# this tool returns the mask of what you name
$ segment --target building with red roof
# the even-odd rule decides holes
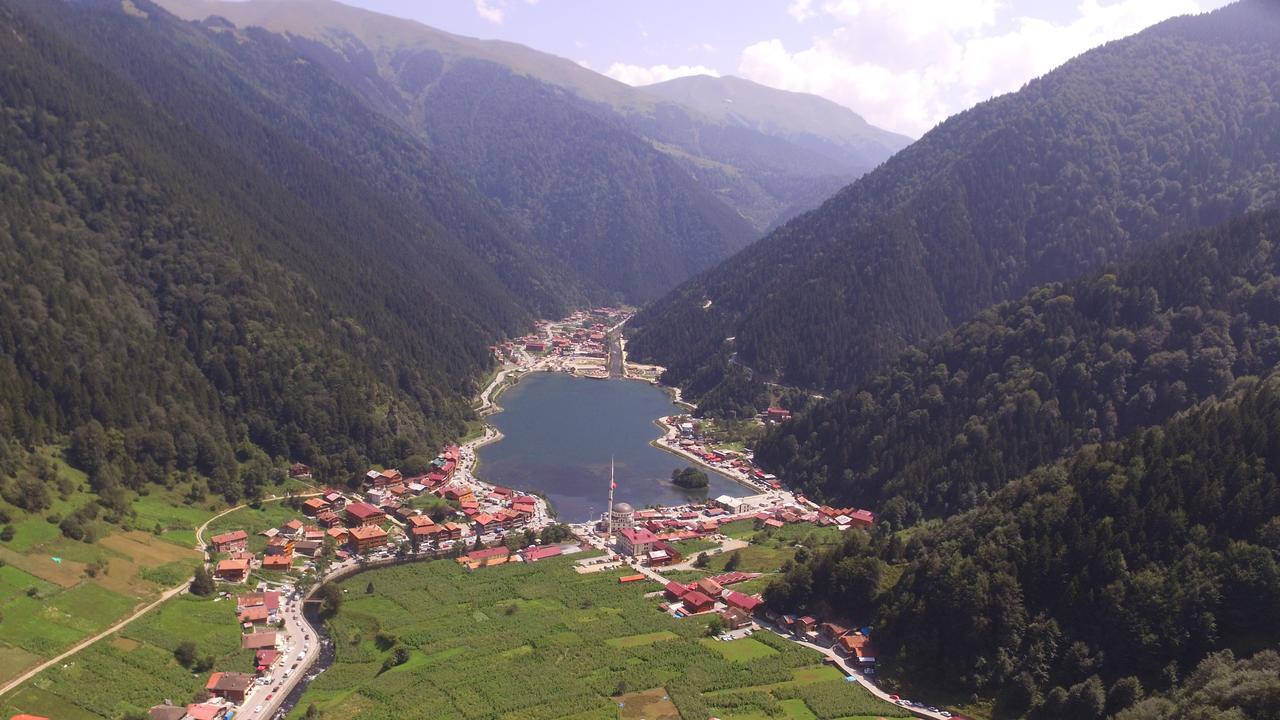
[[[205,688],[211,695],[224,698],[237,704],[243,703],[246,696],[253,686],[256,678],[250,674],[235,672],[214,672],[207,683]]]
[[[506,563],[510,557],[510,550],[504,546],[471,551],[466,556],[459,558],[459,562],[471,569]]]
[[[379,524],[385,521],[386,515],[382,510],[368,503],[362,502],[349,503],[345,508],[348,524],[353,527]]]
[[[762,606],[763,601],[759,598],[736,591],[732,590],[724,591],[723,598],[724,602],[728,605],[749,614],[755,613]]]
[[[658,540],[657,536],[649,530],[642,528],[623,528],[618,532],[621,548],[624,554],[636,557],[641,557],[648,554]]]
[[[349,530],[349,542],[354,552],[362,554],[387,545],[388,533],[377,525],[360,525]]]
[[[236,582],[243,581],[246,577],[249,571],[250,565],[248,560],[244,559],[228,559],[217,562],[215,574],[218,578],[229,581]]]
[[[530,548],[521,551],[521,557],[526,562],[535,562],[539,560],[558,556],[562,554],[561,546],[555,545]]]
[[[247,547],[248,534],[243,530],[235,530],[229,532],[213,536],[211,539],[215,552],[231,552],[243,550]]]
[[[713,609],[715,603],[714,599],[697,590],[690,590],[682,596],[681,600],[687,613],[690,614],[695,614],[709,611]]]

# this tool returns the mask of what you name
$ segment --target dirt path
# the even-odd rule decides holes
[[[155,600],[149,603],[102,631],[81,641],[62,653],[28,670],[21,675],[0,686],[0,696],[4,696],[46,669],[54,666],[93,644],[117,632],[135,620],[163,603],[187,590],[190,581],[184,579],[182,583],[165,591]],[[246,504],[241,504],[218,513],[206,520],[196,531],[197,549],[204,550],[204,533],[211,522],[229,513],[247,506]],[[264,498],[261,502],[275,502],[288,496],[273,496],[269,498]],[[322,494],[317,492],[297,497],[308,497]]]

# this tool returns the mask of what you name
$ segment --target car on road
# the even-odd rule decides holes
[[[260,704],[255,707],[253,711],[255,714],[260,713],[261,713],[263,709],[263,705]]]

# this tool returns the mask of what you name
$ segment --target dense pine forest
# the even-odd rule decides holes
[[[816,497],[878,508],[881,519],[898,527],[971,509],[1008,482],[1083,445],[1120,438],[1230,389],[1238,380],[1267,373],[1280,363],[1280,213],[1269,212],[1246,217],[1150,252],[1143,259],[1076,281],[1039,287],[1020,300],[990,308],[939,339],[910,350],[865,382],[801,414],[764,438],[756,449],[759,461]]]
[[[1186,677],[1208,652],[1229,646],[1250,652],[1280,639],[1280,485],[1280,376],[1242,382],[1225,400],[1209,402],[1168,423],[1119,441],[1087,446],[1066,461],[1043,466],[996,493],[981,507],[923,528],[906,541],[882,527],[875,537],[855,532],[840,546],[797,563],[765,592],[766,601],[778,608],[833,613],[876,625],[883,665],[922,686],[995,694],[997,717],[1089,720],[1118,712],[1139,699],[1139,688],[1163,690]],[[887,586],[881,581],[892,571],[897,580]]]
[[[476,377],[491,363],[487,342],[533,320],[529,308],[557,303],[517,294],[537,284],[507,283],[426,213],[397,212],[356,164],[312,150],[288,134],[306,132],[299,113],[254,94],[245,75],[179,73],[194,60],[217,61],[190,33],[186,61],[155,58],[179,43],[138,41],[101,57],[129,71],[117,73],[82,52],[127,36],[129,17],[107,4],[80,4],[73,24],[61,2],[5,4],[0,46],[6,71],[0,81],[4,118],[4,225],[0,237],[4,301],[0,306],[0,428],[10,469],[34,445],[64,441],[99,493],[171,479],[175,473],[206,478],[210,490],[231,499],[258,493],[285,459],[312,461],[327,478],[430,449],[461,431]],[[424,284],[411,273],[434,264],[450,269]],[[484,218],[482,200],[452,209]],[[242,103],[219,103],[234,86]],[[331,83],[327,91],[337,103],[346,93]]]
[[[670,293],[636,318],[630,349],[635,357],[668,366],[667,381],[708,393],[732,361],[752,369],[758,379],[817,389],[845,388],[864,378],[912,344],[930,338],[996,302],[1019,296],[1036,285],[1089,272],[1177,231],[1213,226],[1244,212],[1275,205],[1280,187],[1280,45],[1275,44],[1280,18],[1272,3],[1246,0],[1204,16],[1177,18],[1086,53],[1014,93],[988,101],[950,118],[917,142],[816,209]]]

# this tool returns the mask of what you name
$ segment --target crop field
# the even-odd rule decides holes
[[[214,656],[218,670],[252,670],[252,651],[240,650],[240,635],[232,602],[178,596],[127,626],[109,641],[98,642],[60,665],[45,671],[0,702],[0,712],[5,717],[22,712],[64,720],[114,720],[130,712],[142,711],[168,697],[178,703],[188,701],[207,679],[208,673],[195,675],[178,665],[172,654],[179,643],[188,639],[196,643],[199,656]]]
[[[706,624],[702,619],[677,620],[657,611],[655,600],[643,598],[656,584],[618,584],[619,571],[580,575],[572,571],[569,559],[552,559],[532,565],[511,564],[469,572],[452,562],[442,561],[373,570],[342,582],[344,604],[330,624],[337,651],[334,665],[314,681],[291,717],[302,718],[313,703],[321,718],[376,720],[407,717],[547,719],[641,717],[627,711],[628,700],[653,708],[653,717],[698,719],[763,709],[780,718],[804,705],[815,717],[825,720],[859,714],[864,707],[883,717],[904,715],[900,708],[878,702],[860,687],[820,664],[820,654],[768,633],[759,633],[747,644],[717,643],[735,648],[728,653],[705,640]],[[406,663],[394,666],[397,649]]]
[[[114,531],[92,545],[63,538],[60,533],[29,548],[25,554],[0,546],[0,629],[0,680],[9,678],[110,625],[149,597],[189,576],[199,559],[193,548],[183,548],[141,531]]]

